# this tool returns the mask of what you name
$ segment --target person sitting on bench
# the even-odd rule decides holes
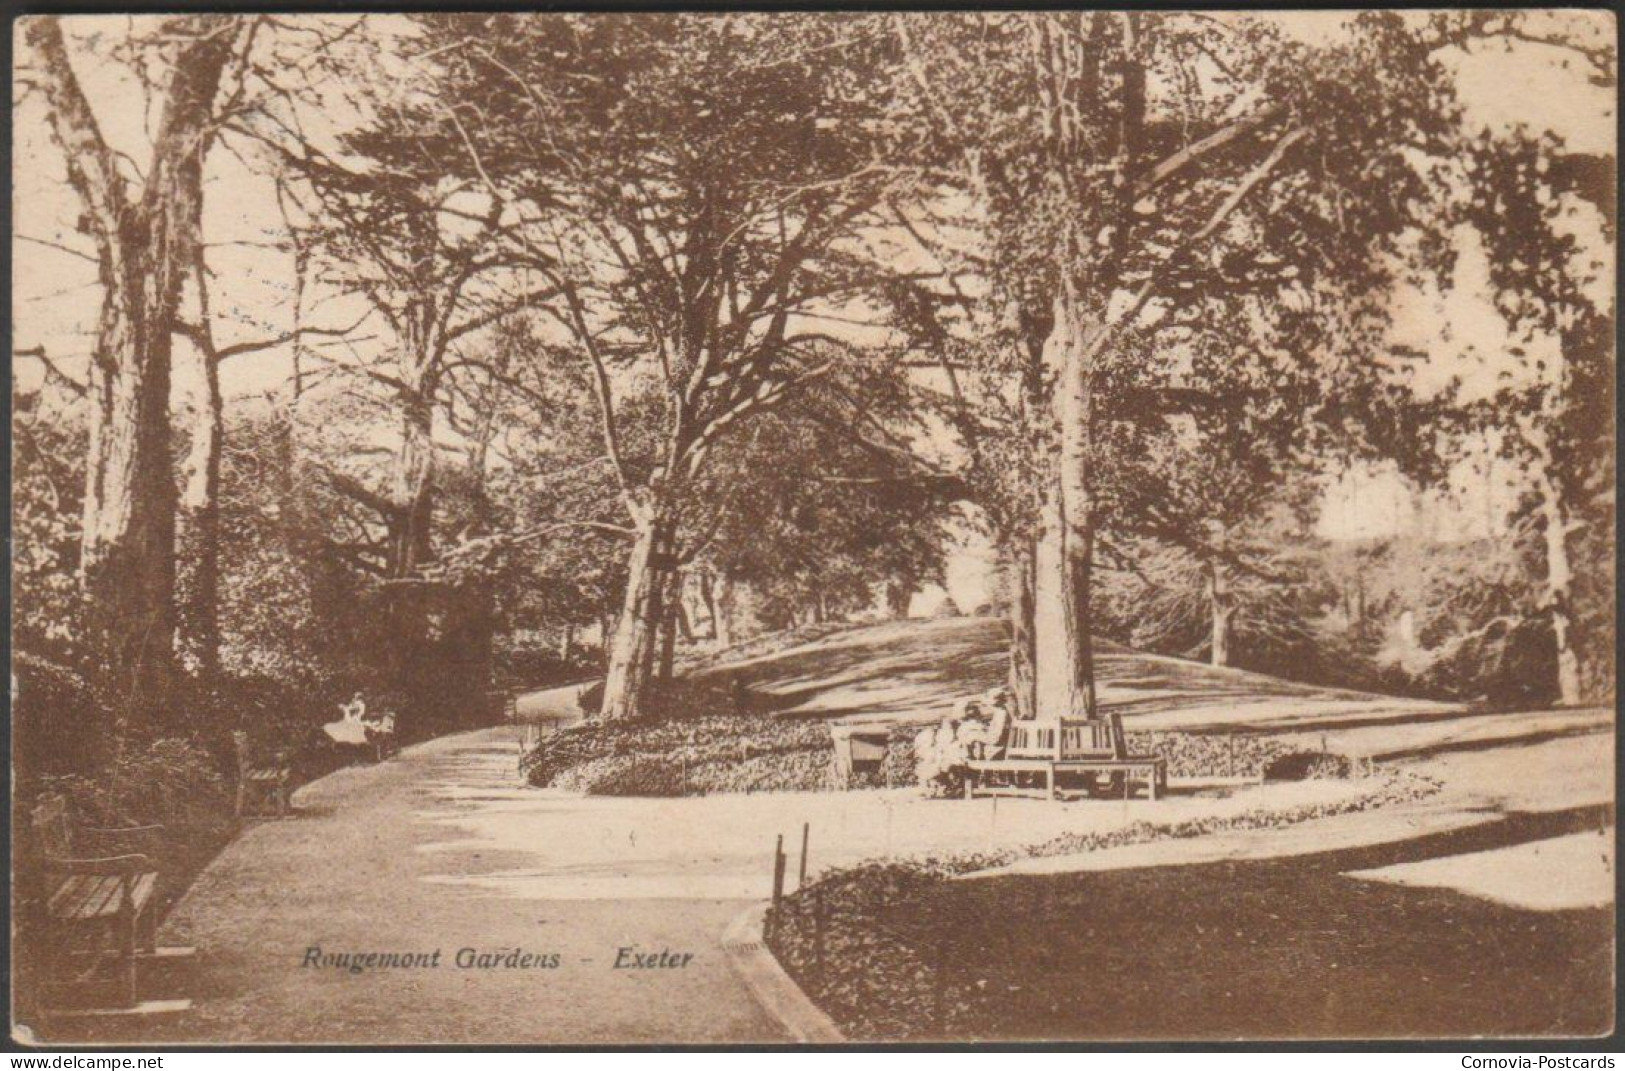
[[[335,744],[363,746],[369,743],[365,721],[366,705],[361,692],[357,691],[349,702],[340,705],[341,719],[324,725],[324,732]]]

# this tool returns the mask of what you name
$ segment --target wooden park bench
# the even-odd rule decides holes
[[[889,745],[890,723],[831,723],[829,727],[833,746],[833,766],[836,783],[842,787],[849,787],[856,775],[878,776],[883,769]]]
[[[238,761],[238,775],[235,813],[239,819],[243,817],[253,795],[274,804],[276,817],[287,815],[292,771],[288,753],[284,750],[262,752],[251,748],[247,732],[238,731],[232,734]]]
[[[1148,798],[1157,800],[1167,788],[1166,760],[1156,755],[1129,755],[1119,714],[1101,718],[1061,718],[1009,723],[1003,742],[988,749],[983,757],[969,759],[964,789],[966,799],[981,795],[1017,795],[1059,799],[1063,777],[1093,794],[1103,791],[1114,797],[1126,795],[1132,782],[1144,784]]]
[[[186,1010],[189,1000],[139,1000],[139,966],[144,960],[188,958],[191,948],[159,948],[156,939],[163,826],[104,829],[75,827],[66,799],[52,795],[40,801],[32,813],[35,859],[33,914],[43,958],[41,979],[45,1014],[78,1015],[145,1014]],[[58,1005],[54,997],[67,987],[92,985],[110,962],[116,966],[120,1004],[105,1008]]]

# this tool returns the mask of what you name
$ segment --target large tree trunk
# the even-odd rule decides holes
[[[415,579],[416,572],[432,555],[431,526],[433,503],[434,448],[432,438],[432,393],[421,389],[403,401],[401,438],[384,504],[386,535],[384,670],[387,678],[402,694],[415,720],[439,716],[435,696],[441,677],[432,664],[446,653],[431,651],[429,623],[432,603],[437,593]]]
[[[1036,612],[1037,596],[1037,552],[1035,543],[1030,535],[1017,535],[1009,545],[1008,575],[1010,635],[1008,681],[1012,715],[1019,720],[1030,720],[1037,715],[1037,681],[1036,676],[1037,654]]]
[[[648,696],[654,650],[659,628],[659,614],[664,576],[662,557],[668,536],[669,523],[656,511],[640,524],[628,561],[626,588],[621,609],[609,642],[609,653],[601,715],[605,720],[631,720],[642,716]]]
[[[99,665],[120,692],[141,706],[158,702],[170,683],[174,655],[175,507],[168,408],[170,361],[167,326],[162,344],[153,338],[137,296],[124,292],[110,295],[105,302],[97,345],[101,354],[122,354],[114,367],[94,370],[91,381],[97,404],[92,408],[80,564],[82,588],[88,602],[89,637]]]
[[[442,716],[456,718],[470,725],[478,724],[469,717],[481,709],[479,704],[466,701],[466,697],[482,695],[491,688],[494,644],[496,630],[495,593],[492,583],[484,579],[471,579],[454,592],[448,593],[450,627],[434,658]]]
[[[1050,522],[1058,533],[1060,553],[1060,584],[1064,642],[1053,654],[1062,664],[1057,671],[1065,681],[1067,700],[1063,715],[1095,717],[1097,712],[1092,651],[1092,563],[1095,528],[1093,493],[1090,480],[1091,448],[1093,339],[1083,320],[1083,310],[1073,287],[1068,282],[1057,299],[1052,359],[1061,365],[1054,401],[1059,430],[1060,447],[1053,491],[1049,498]]]
[[[1210,664],[1220,668],[1229,665],[1229,641],[1233,610],[1222,564],[1215,561],[1208,563],[1208,593],[1211,621]]]
[[[69,177],[97,245],[103,297],[91,374],[92,399],[80,563],[82,588],[89,602],[90,640],[103,673],[140,709],[159,710],[174,668],[175,610],[175,494],[169,412],[172,348],[182,282],[196,255],[201,206],[202,160],[210,141],[213,104],[234,38],[227,21],[211,16],[179,16],[166,21],[165,33],[173,42],[172,68],[140,200],[132,201],[114,152],[106,143],[70,62],[59,19],[38,15],[22,25],[25,38],[35,53],[53,132],[63,149]]]
[[[429,559],[432,550],[431,529],[433,506],[434,447],[432,438],[433,388],[426,386],[406,401],[402,417],[402,439],[392,478],[391,499],[394,515],[389,519],[388,571],[391,578],[404,578]]]

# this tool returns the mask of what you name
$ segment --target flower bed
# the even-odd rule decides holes
[[[857,777],[849,787],[833,784],[833,748],[827,722],[752,714],[687,716],[680,714],[664,719],[632,723],[586,722],[552,735],[520,760],[521,775],[531,784],[596,795],[639,796],[674,796],[737,792],[792,791],[913,786],[920,783],[915,740],[924,726],[914,723],[892,726],[887,751],[878,774]],[[1252,734],[1198,734],[1171,732],[1127,732],[1129,751],[1159,753],[1168,761],[1170,777],[1261,777],[1266,769],[1299,751],[1290,738]],[[725,709],[726,697],[697,690],[676,709]],[[1330,772],[1331,767],[1320,763],[1314,769]]]
[[[1284,827],[1319,818],[1368,810],[1423,798],[1440,791],[1439,782],[1412,773],[1373,779],[1369,789],[1344,800],[1272,810],[1264,807],[1225,817],[1201,818],[1160,825],[1144,821],[1110,831],[1063,835],[1038,844],[981,852],[957,852],[889,862],[872,862],[828,872],[813,883],[789,895],[767,916],[766,937],[769,948],[803,989],[854,1039],[916,1040],[949,1036],[970,1036],[958,1018],[963,1010],[985,997],[963,971],[955,971],[943,951],[943,932],[914,908],[956,875],[1008,865],[1022,858],[1055,856],[1169,839],[1191,838],[1232,831]]]
[[[813,790],[827,787],[832,752],[828,729],[822,722],[752,715],[677,718],[663,721],[627,723],[589,722],[573,726],[547,738],[521,759],[521,773],[530,784],[601,795],[696,795],[720,792]]]
[[[1260,777],[1271,762],[1297,749],[1289,740],[1280,736],[1248,733],[1188,733],[1165,731],[1126,731],[1125,736],[1128,750],[1134,754],[1157,753],[1167,761],[1169,776],[1177,778],[1204,777]]]

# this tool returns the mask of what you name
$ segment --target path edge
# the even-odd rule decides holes
[[[723,933],[722,944],[734,969],[750,990],[757,1003],[781,1024],[797,1044],[838,1044],[847,1040],[831,1018],[816,1006],[788,974],[764,943],[763,926],[769,904],[764,901],[752,905],[736,916]]]

